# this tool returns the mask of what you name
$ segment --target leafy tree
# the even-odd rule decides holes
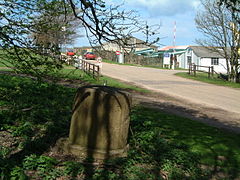
[[[196,24],[199,31],[205,35],[205,39],[198,40],[198,43],[202,45],[202,46],[211,47],[210,50],[214,51],[226,58],[227,71],[228,75],[229,81],[235,82],[239,81],[239,71],[240,66],[239,62],[240,54],[238,53],[240,44],[239,25],[237,21],[239,14],[237,14],[226,6],[225,4],[220,5],[216,1],[204,0],[203,2],[202,0],[203,10],[199,11],[195,19]]]
[[[57,68],[61,68],[61,64],[55,57],[54,48],[49,49],[48,54],[44,53],[42,47],[35,44],[33,40],[31,39],[30,34],[34,32],[35,22],[36,15],[42,10],[37,4],[41,1],[35,0],[28,1],[16,0],[6,0],[0,2],[1,13],[0,14],[0,56],[2,63],[8,62],[7,64],[11,63],[14,67],[14,71],[30,74],[39,78],[39,79],[43,76]]]
[[[107,2],[100,0],[25,0],[7,0],[3,1],[0,1],[0,45],[1,49],[0,54],[1,60],[10,61],[18,71],[34,75],[40,78],[62,66],[58,58],[60,45],[64,42],[70,43],[75,35],[76,29],[79,25],[84,27],[87,36],[91,44],[100,44],[106,41],[109,41],[117,43],[121,45],[127,44],[126,39],[130,37],[135,33],[143,32],[146,36],[146,40],[145,43],[150,44],[157,41],[151,41],[151,36],[156,35],[156,30],[159,27],[146,25],[146,22],[139,21],[139,16],[133,11],[126,11],[119,5],[111,5]],[[62,28],[66,28],[66,31],[62,31]]]
[[[32,34],[32,38],[34,38],[36,45],[41,45],[45,47],[43,48],[49,48],[54,47],[58,49],[64,44],[72,44],[79,35],[77,34],[78,28],[79,30],[81,26],[81,22],[76,18],[75,17],[72,12],[70,6],[61,0],[54,0],[56,1],[46,2],[42,2],[38,4],[40,10],[39,15],[37,15],[35,19],[34,31]]]

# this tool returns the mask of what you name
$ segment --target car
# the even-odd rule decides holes
[[[72,51],[74,50],[68,50],[67,52],[67,56],[74,56],[76,54]]]
[[[95,60],[96,59],[96,55],[92,52],[87,52],[84,54],[84,58],[88,60]]]

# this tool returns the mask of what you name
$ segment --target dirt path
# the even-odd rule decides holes
[[[133,93],[134,99],[143,105],[149,106],[163,110],[167,112],[197,120],[217,127],[240,133],[240,90],[236,89],[209,84],[183,78],[175,76],[174,74],[180,71],[165,70],[130,66],[125,66],[113,64],[103,63],[103,74],[111,77],[149,89],[154,92],[150,95],[142,95],[137,93]]]
[[[235,89],[227,87],[219,86],[201,82],[183,78],[173,75],[180,71],[158,69],[150,68],[137,67],[133,66],[127,66],[112,64],[104,63],[102,71],[104,75],[118,79],[128,82],[133,83],[137,85],[151,90],[157,92],[166,94],[170,96],[175,97],[179,99],[183,99],[189,102],[208,106],[217,109],[223,109],[230,112],[240,113],[240,89]]]

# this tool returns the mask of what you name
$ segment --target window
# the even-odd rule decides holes
[[[187,63],[190,64],[192,63],[192,57],[191,56],[187,56]]]
[[[217,58],[211,58],[211,65],[219,65],[219,59]]]

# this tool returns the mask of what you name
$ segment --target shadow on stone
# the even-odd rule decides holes
[[[129,126],[129,116],[131,104],[131,98],[129,94],[118,89],[106,86],[86,86],[79,88],[75,97],[70,129],[69,138],[63,138],[58,141],[57,145],[59,149],[63,150],[63,152],[72,154],[81,158],[90,159],[105,160],[117,157],[126,157],[128,148],[127,141]]]

